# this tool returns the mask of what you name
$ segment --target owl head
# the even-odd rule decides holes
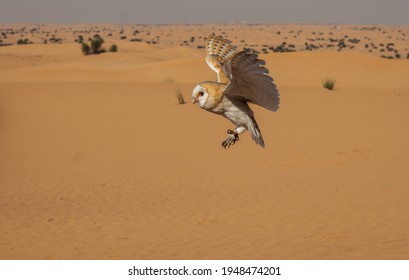
[[[194,104],[198,103],[199,107],[204,108],[206,103],[209,96],[209,95],[207,91],[203,86],[199,84],[193,90],[192,94],[193,104]]]

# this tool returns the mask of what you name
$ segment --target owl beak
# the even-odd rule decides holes
[[[198,100],[196,97],[193,97],[192,103],[195,104],[199,101]]]

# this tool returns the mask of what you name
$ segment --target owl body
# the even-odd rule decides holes
[[[212,34],[206,39],[207,52],[206,61],[210,68],[216,72],[217,76],[217,82],[213,81],[207,81],[199,83],[192,91],[193,104],[198,103],[199,107],[210,112],[221,115],[230,120],[237,127],[233,130],[227,130],[228,136],[222,143],[223,148],[228,148],[240,139],[238,135],[244,133],[247,129],[255,142],[263,148],[265,144],[260,129],[254,117],[254,113],[247,103],[253,103],[272,111],[277,111],[280,103],[279,94],[272,78],[268,75],[268,71],[264,66],[264,61],[259,59],[256,53],[249,49],[238,52],[234,46],[230,45],[230,42],[222,37]]]
[[[246,130],[250,131],[252,137],[260,146],[264,147],[264,142],[259,128],[252,111],[246,103],[238,102],[232,99],[223,94],[227,86],[226,84],[216,83],[217,82],[206,81],[208,82],[203,82],[196,86],[193,92],[194,97],[203,94],[196,102],[194,98],[194,103],[199,103],[199,107],[205,110],[216,114],[221,115],[231,121],[236,127],[238,135],[242,133]]]

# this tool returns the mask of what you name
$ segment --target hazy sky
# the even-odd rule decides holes
[[[409,0],[249,0],[245,1],[241,0],[168,0],[66,0],[0,0],[0,23],[7,23],[129,23],[209,23],[240,22],[263,23],[340,23],[363,24],[409,24]]]

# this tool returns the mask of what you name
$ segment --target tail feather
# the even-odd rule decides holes
[[[252,121],[249,122],[248,129],[251,136],[254,141],[263,148],[265,147],[265,143],[264,142],[263,137],[257,123],[253,117]]]

